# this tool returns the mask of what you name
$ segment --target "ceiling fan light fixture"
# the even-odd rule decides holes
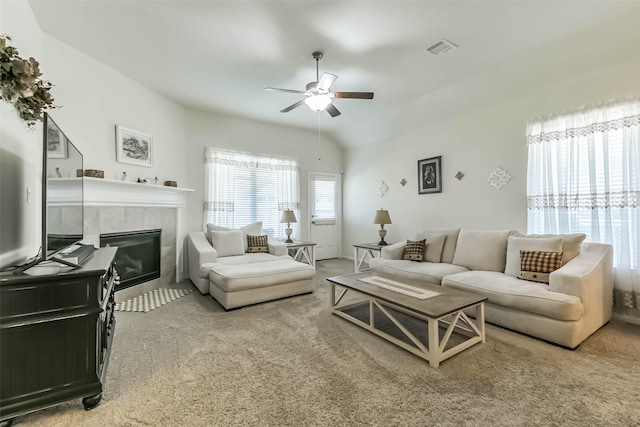
[[[305,104],[312,110],[317,112],[324,111],[331,103],[331,96],[324,94],[315,95],[309,96],[304,100]]]

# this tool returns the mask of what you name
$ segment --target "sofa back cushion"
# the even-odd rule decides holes
[[[574,233],[572,234],[560,234],[556,235],[552,234],[537,235],[535,234],[529,235],[526,237],[549,238],[554,238],[560,237],[562,240],[562,250],[563,254],[562,259],[562,263],[563,265],[575,257],[579,254],[582,243],[586,239],[586,234],[582,233]]]
[[[506,260],[507,243],[511,230],[484,230],[462,229],[459,234],[455,254],[453,260],[453,264],[463,266],[471,270],[476,270],[504,272]]]
[[[259,235],[264,234],[262,231],[262,222],[256,222],[239,228],[238,230],[243,233],[243,242],[244,252],[247,252],[248,248],[247,235]],[[211,234],[212,231],[227,231],[236,230],[231,228],[220,226],[213,224],[209,223],[206,225],[207,231],[207,237],[210,243],[213,245]]]
[[[211,232],[212,245],[217,252],[218,257],[241,255],[245,253],[243,242],[243,234],[241,230],[219,231],[214,231]]]
[[[544,238],[510,236],[508,238],[506,262],[504,273],[514,277],[519,277],[521,270],[521,261],[520,250],[531,251],[562,252],[562,240],[560,237]]]
[[[429,261],[433,262],[452,263],[456,249],[456,246],[460,229],[459,227],[455,229],[435,229],[422,231],[416,234],[414,237],[421,235],[428,236],[440,234],[444,235],[445,237],[441,252],[440,259],[439,261]],[[429,241],[427,241],[427,251],[429,251]]]
[[[441,262],[442,253],[445,241],[447,236],[441,233],[432,233],[428,234],[424,233],[417,233],[415,236],[415,240],[425,240],[426,249],[423,260],[428,262],[437,263]]]

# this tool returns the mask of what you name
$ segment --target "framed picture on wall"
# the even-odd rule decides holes
[[[152,167],[152,139],[151,135],[118,125],[116,125],[116,158],[117,162],[140,166]]]
[[[47,123],[47,158],[68,158],[67,149],[67,139],[63,133],[59,129],[51,119]]]
[[[441,156],[439,156],[421,160],[418,161],[418,194],[441,193],[442,191],[442,181],[441,160]]]

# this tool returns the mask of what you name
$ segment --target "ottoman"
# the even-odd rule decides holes
[[[212,267],[209,273],[209,292],[226,310],[252,304],[305,293],[313,292],[313,278],[315,274],[315,270],[312,266],[289,259],[280,259],[271,261],[237,265],[223,265],[219,264]]]

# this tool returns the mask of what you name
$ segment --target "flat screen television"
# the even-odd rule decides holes
[[[43,121],[43,169],[42,192],[42,225],[41,260],[49,259],[82,240],[84,223],[83,218],[83,157],[81,153],[46,112]]]

